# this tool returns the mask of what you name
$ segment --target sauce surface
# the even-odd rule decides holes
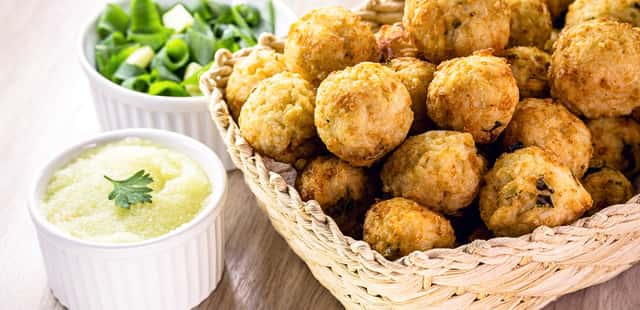
[[[210,180],[197,162],[185,155],[139,138],[128,138],[96,147],[87,150],[68,164],[55,172],[49,182],[43,203],[43,211],[48,221],[73,236],[81,239],[104,243],[125,243],[142,241],[164,235],[194,218],[204,205],[211,192]],[[152,202],[135,204],[128,209],[117,206],[113,200],[108,200],[108,196],[114,187],[104,176],[117,180],[127,179],[142,168],[154,178],[152,183],[147,186],[151,188]]]

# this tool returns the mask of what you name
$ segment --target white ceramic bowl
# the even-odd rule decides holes
[[[103,133],[74,145],[54,157],[37,173],[29,194],[29,210],[36,229],[50,288],[61,303],[71,309],[188,309],[197,305],[216,288],[224,270],[223,206],[226,198],[227,186],[226,172],[221,162],[211,149],[191,138],[167,131],[151,129],[129,129]],[[189,156],[201,165],[211,181],[212,192],[202,210],[191,221],[160,237],[135,243],[119,244],[96,243],[75,238],[48,222],[42,211],[41,206],[48,182],[54,172],[89,148],[127,137],[137,137],[151,141]]]
[[[234,170],[235,166],[227,153],[225,145],[218,131],[209,114],[205,97],[172,97],[154,96],[130,90],[114,83],[102,76],[95,68],[95,46],[97,39],[96,24],[103,7],[85,26],[80,39],[79,54],[81,65],[88,78],[95,108],[96,115],[103,130],[111,130],[129,128],[157,128],[181,133],[192,137],[202,142],[211,148],[218,154],[227,170]],[[279,0],[273,0],[276,16],[276,35],[286,35],[290,24],[294,22],[296,18],[294,13]],[[265,0],[217,0],[218,2],[234,4],[241,3],[247,3],[255,5],[260,8],[264,7]],[[175,0],[159,0],[158,3],[164,6],[180,2]],[[129,0],[116,2],[127,8]],[[182,1],[188,4],[196,1]]]

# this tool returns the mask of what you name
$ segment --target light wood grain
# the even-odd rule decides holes
[[[44,271],[34,231],[26,209],[27,190],[33,173],[51,155],[70,143],[97,132],[98,128],[86,82],[76,57],[77,35],[84,21],[103,6],[104,1],[40,0],[0,1],[0,19],[3,23],[0,33],[0,154],[0,196],[0,309],[61,309],[47,288]],[[219,287],[198,309],[341,309],[340,305],[313,277],[303,264],[287,246],[285,242],[271,227],[265,215],[259,210],[251,193],[244,184],[240,172],[230,173],[230,200],[225,210],[226,258],[224,275]],[[640,282],[640,267],[636,267],[607,283],[565,296],[547,309],[640,309],[640,294],[635,293]],[[298,14],[307,10],[313,1],[290,1]],[[338,4],[342,1],[323,1],[322,5]],[[352,0],[345,3],[352,5],[359,1]]]

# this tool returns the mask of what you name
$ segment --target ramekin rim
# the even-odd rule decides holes
[[[220,212],[226,196],[228,185],[226,170],[220,159],[212,150],[193,138],[180,134],[164,130],[145,128],[131,128],[104,132],[93,135],[69,146],[58,152],[37,169],[33,177],[28,191],[29,195],[28,209],[34,225],[57,238],[75,245],[97,249],[126,249],[147,247],[173,239],[185,234],[196,227],[208,217],[215,214],[221,216]],[[162,139],[178,141],[195,151],[205,153],[216,169],[207,174],[210,179],[212,190],[207,203],[194,218],[171,231],[160,236],[136,242],[124,243],[109,243],[87,240],[72,236],[48,221],[40,209],[42,203],[44,192],[40,196],[37,190],[40,184],[49,180],[44,180],[46,171],[61,167],[73,159],[73,155],[86,148],[95,145],[99,145],[124,139],[134,137],[151,140],[163,147]],[[202,162],[192,158],[202,166]]]

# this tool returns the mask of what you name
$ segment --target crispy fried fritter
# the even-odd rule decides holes
[[[373,205],[366,215],[364,226],[364,240],[370,244],[372,249],[377,251],[388,259],[395,259],[409,254],[414,251],[423,251],[435,248],[453,247],[455,240],[455,236],[452,226],[445,217],[424,207],[413,201],[402,198],[394,198],[389,200],[382,201]]]
[[[543,225],[552,227],[571,223],[580,217],[592,207],[592,200],[589,194],[572,174],[568,168],[558,162],[555,156],[535,146],[520,149],[512,153],[504,153],[485,177],[485,184],[481,190],[480,197],[480,208],[481,216],[488,228],[498,236],[517,236],[531,232],[537,227]]]
[[[343,160],[355,166],[370,166],[401,143],[405,138],[413,121],[413,113],[411,109],[411,98],[407,89],[398,78],[394,72],[381,64],[364,62],[341,71],[334,72],[325,79],[318,88],[315,113],[315,123],[319,136],[325,144],[328,150]]]
[[[316,86],[332,72],[366,61],[375,61],[379,59],[378,49],[374,35],[368,25],[352,12],[342,7],[329,7],[312,10],[290,26],[284,52],[285,61],[289,70],[300,74]]]
[[[440,64],[428,89],[427,111],[430,118],[441,128],[467,132],[471,133],[477,143],[484,144],[495,141],[510,121],[519,100],[519,93],[516,81],[506,59],[492,56],[490,50],[475,52],[472,56],[453,59]]]
[[[431,0],[407,0],[405,6],[403,24],[407,30],[414,38],[419,51],[430,61],[436,63],[452,58],[471,55],[475,51],[490,48],[500,50],[506,46],[509,40],[511,11],[505,0],[465,0],[453,1]]]

